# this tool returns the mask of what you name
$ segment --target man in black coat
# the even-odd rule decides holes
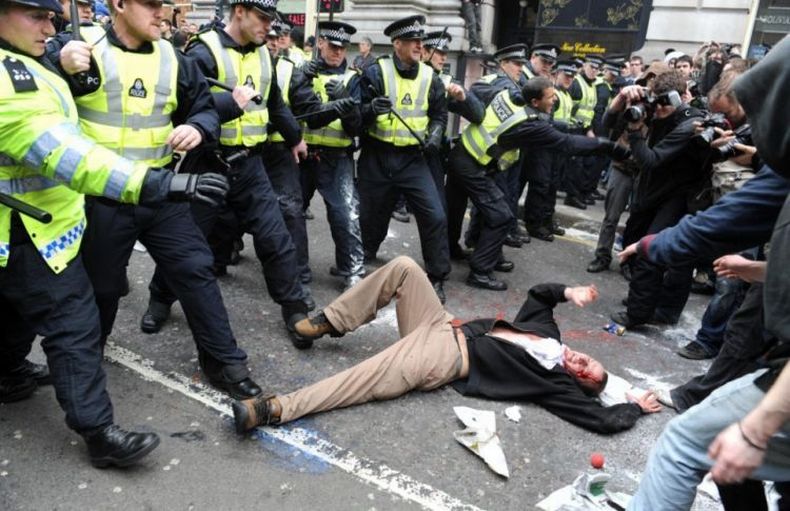
[[[286,423],[306,415],[376,400],[392,399],[414,389],[429,391],[450,383],[460,394],[494,399],[533,402],[574,424],[598,433],[613,433],[630,428],[642,414],[659,411],[661,407],[652,391],[631,402],[604,407],[596,397],[605,387],[608,376],[601,363],[585,354],[571,350],[560,342],[560,332],[553,316],[553,308],[561,301],[571,301],[582,308],[599,296],[594,286],[570,287],[559,284],[544,284],[533,287],[513,323],[498,319],[481,319],[462,324],[442,307],[425,272],[410,258],[401,256],[382,267],[345,293],[312,318],[300,321],[294,328],[305,338],[316,339],[324,335],[341,336],[374,319],[378,310],[397,297],[397,315],[400,340],[382,352],[347,370],[291,393],[234,402],[233,407],[237,431],[242,432],[261,425]]]

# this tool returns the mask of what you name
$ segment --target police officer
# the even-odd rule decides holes
[[[322,196],[326,207],[330,229],[335,246],[335,265],[330,272],[344,278],[344,289],[350,288],[364,276],[364,256],[359,217],[359,196],[354,181],[354,163],[351,154],[354,148],[354,138],[360,134],[362,122],[358,102],[360,97],[359,86],[359,74],[347,66],[347,49],[356,28],[346,23],[334,21],[323,21],[318,24],[318,58],[305,64],[302,69],[309,79],[315,94],[323,102],[338,100],[351,102],[338,119],[322,127],[305,129],[304,137],[310,148],[309,156],[301,165],[301,178],[304,204],[309,204],[316,189]]]
[[[53,20],[53,23],[57,32],[70,31],[71,14],[70,9],[72,0],[60,0],[62,10],[62,14],[56,14]],[[84,26],[88,26],[93,25],[93,13],[92,8],[93,2],[90,0],[74,0],[77,4],[77,9],[79,16],[79,23]]]
[[[558,45],[542,43],[533,46],[531,53],[530,60],[524,64],[523,72],[528,80],[537,76],[551,77],[551,73],[553,68],[556,63],[560,49]]]
[[[602,61],[601,72],[594,82],[596,93],[596,102],[592,124],[592,130],[596,136],[608,136],[607,130],[603,128],[603,116],[616,93],[615,89],[616,83],[620,76],[620,68],[624,59],[611,57]],[[604,196],[598,191],[597,186],[602,173],[608,168],[610,161],[606,156],[598,156],[590,159],[590,179],[587,183],[587,196],[595,200],[603,200]]]
[[[427,153],[426,157],[448,218],[448,235],[450,258],[456,260],[466,260],[471,252],[462,249],[458,242],[468,197],[464,188],[457,180],[446,179],[449,164],[447,160],[450,149],[449,137],[444,136],[441,150],[437,153]],[[443,30],[427,33],[423,43],[423,60],[432,66],[444,84],[448,100],[448,111],[457,114],[474,123],[482,122],[485,106],[473,92],[465,90],[460,84],[453,82],[453,76],[443,71],[452,37]],[[453,204],[454,210],[448,210],[448,203]],[[455,224],[451,224],[452,218],[459,219]]]
[[[479,97],[484,105],[488,105],[495,95],[503,89],[508,89],[515,103],[523,106],[521,91],[527,80],[523,70],[524,66],[527,62],[527,46],[519,43],[499,49],[494,55],[494,59],[498,62],[498,71],[482,78],[471,87],[471,91]],[[494,174],[494,180],[508,198],[512,188],[517,185],[521,170],[521,163],[514,163],[511,168],[504,169]],[[517,204],[510,200],[506,199],[512,213],[512,220],[505,237],[504,244],[514,248],[519,248],[530,241],[529,237],[518,232],[518,225],[516,221],[517,211]],[[465,199],[462,204],[458,204],[451,213],[450,226],[450,243],[451,247],[455,245],[454,241],[460,234],[461,227],[466,204]],[[476,207],[472,207],[471,217],[465,238],[465,244],[469,247],[475,246],[480,233],[481,224],[478,217]],[[502,258],[502,264],[498,267],[504,271],[512,271],[513,263]]]
[[[600,57],[590,56],[584,60],[581,72],[577,74],[569,90],[574,106],[573,113],[588,136],[593,137],[592,125],[597,99],[595,83],[602,61]],[[563,204],[580,209],[586,209],[586,205],[594,204],[594,199],[588,197],[589,182],[594,181],[597,185],[597,176],[591,175],[598,171],[589,167],[590,158],[576,157],[570,160],[566,168],[565,182],[566,198]]]
[[[559,132],[552,124],[548,115],[554,106],[554,87],[550,80],[544,77],[537,77],[527,81],[520,96],[528,105],[522,106],[514,102],[509,90],[504,89],[497,93],[487,106],[483,123],[471,124],[462,132],[461,143],[454,147],[450,155],[450,167],[453,175],[463,180],[473,201],[477,202],[478,211],[484,220],[478,244],[470,260],[470,273],[466,281],[470,286],[499,291],[507,289],[507,284],[493,276],[506,230],[512,219],[512,213],[503,200],[504,193],[486,176],[493,168],[510,168],[519,158],[519,148],[542,148],[570,153],[612,152],[623,158],[626,151],[607,139],[602,140]]]
[[[305,223],[303,193],[299,166],[284,141],[283,136],[272,127],[271,131],[262,152],[266,172],[277,195],[281,212],[288,230],[296,247],[300,278],[303,283],[310,283],[312,276],[308,261],[308,243]],[[311,143],[310,130],[318,130],[337,120],[341,114],[349,115],[358,110],[354,98],[345,98],[335,101],[328,101],[325,106],[320,95],[313,89],[314,80],[307,79],[299,67],[288,58],[281,55],[275,61],[276,77],[285,105],[289,107],[295,115],[306,116],[305,125],[305,140]],[[355,217],[358,238],[358,221]],[[361,262],[361,240],[359,248]],[[354,216],[358,216],[358,210]]]
[[[282,317],[290,333],[294,322],[305,317],[309,306],[314,307],[308,288],[300,282],[296,250],[280,210],[279,202],[266,173],[261,158],[261,151],[268,138],[267,125],[270,121],[283,138],[285,145],[295,159],[306,154],[306,145],[302,139],[300,127],[283,101],[274,65],[264,42],[276,13],[277,0],[232,0],[229,23],[223,28],[215,28],[200,34],[185,51],[197,64],[203,74],[235,89],[232,93],[217,87],[212,87],[215,104],[222,122],[219,142],[221,158],[229,164],[228,173],[231,187],[225,202],[236,214],[244,230],[252,235],[255,252],[262,266],[268,292],[281,307]],[[213,208],[192,208],[197,222],[205,232],[211,232],[218,211]],[[152,301],[169,304],[170,300],[164,292],[167,275],[157,274],[152,282]],[[312,343],[303,342],[292,336],[294,346],[301,349],[310,347]],[[209,161],[213,155],[205,153],[198,158],[200,162]],[[251,100],[258,95],[262,96],[260,105]]]
[[[131,465],[149,453],[160,443],[157,434],[128,432],[115,425],[102,364],[99,316],[92,288],[79,252],[86,223],[83,192],[131,203],[159,204],[168,197],[176,199],[214,195],[217,201],[227,187],[221,176],[174,175],[116,155],[80,134],[76,108],[68,87],[44,56],[46,38],[55,34],[51,16],[63,10],[56,0],[1,0],[0,7],[0,192],[52,213],[52,222],[43,223],[0,204],[0,381],[18,373],[36,335],[41,335],[57,398],[66,415],[67,425],[85,438],[91,462],[98,467]],[[17,399],[27,397],[30,391],[16,394]]]
[[[430,67],[421,62],[424,16],[412,16],[393,22],[383,31],[393,42],[394,54],[380,58],[366,69],[361,81],[363,121],[367,129],[363,135],[362,150],[359,160],[359,185],[362,237],[366,260],[373,260],[386,235],[390,216],[399,193],[403,193],[417,221],[426,271],[440,300],[445,301],[443,282],[450,270],[449,253],[447,239],[447,220],[422,150],[438,152],[447,121],[447,104],[445,88],[441,80]]]
[[[195,65],[163,39],[157,27],[162,16],[162,4],[128,0],[115,0],[109,5],[113,22],[104,34],[102,27],[93,27],[84,34],[88,42],[72,40],[61,49],[59,62],[65,71],[74,74],[70,79],[80,119],[81,131],[98,143],[134,160],[153,166],[165,166],[171,164],[173,151],[189,151],[202,144],[216,141],[219,120],[206,84]],[[209,382],[232,395],[256,395],[261,390],[249,377],[246,353],[237,346],[216,279],[211,271],[212,257],[204,237],[192,218],[187,205],[167,203],[157,207],[123,205],[100,197],[89,204],[89,220],[83,251],[87,270],[94,288],[101,319],[103,341],[111,333],[121,296],[127,293],[126,268],[137,238],[145,245],[180,301],[197,346],[200,364]],[[88,71],[87,81],[79,76]]]

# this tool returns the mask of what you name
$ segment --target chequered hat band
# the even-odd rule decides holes
[[[393,30],[389,35],[391,39],[396,39],[405,35],[409,34],[423,31],[423,26],[418,22]]]
[[[332,40],[346,43],[351,41],[351,35],[347,32],[343,30],[331,29],[324,29],[319,31],[319,37],[321,37]]]

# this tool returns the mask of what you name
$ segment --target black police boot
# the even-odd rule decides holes
[[[27,376],[20,377],[0,376],[0,403],[10,403],[26,399],[34,393],[38,386],[34,378]]]
[[[534,238],[544,241],[549,242],[554,242],[554,236],[550,229],[544,226],[540,226],[529,230],[530,235]]]
[[[503,291],[507,289],[507,284],[494,278],[491,274],[479,273],[471,270],[470,273],[466,280],[466,283],[471,286],[483,289],[498,291]]]
[[[500,259],[497,263],[494,268],[495,271],[502,272],[512,272],[515,266],[513,262],[505,259]]]
[[[47,365],[34,363],[28,360],[24,360],[21,364],[4,376],[21,379],[28,378],[33,378],[38,386],[40,386],[52,384],[52,379]]]
[[[134,464],[152,451],[158,446],[160,441],[159,436],[154,433],[142,433],[126,431],[114,424],[107,426],[83,435],[87,445],[91,464],[97,468],[104,468],[110,466],[124,467]]]
[[[583,201],[576,197],[572,196],[567,196],[563,203],[568,206],[583,210],[587,210],[587,205]]]
[[[439,299],[441,304],[445,304],[446,300],[446,295],[443,286],[443,280],[439,279],[435,280],[431,279],[432,286],[436,294]]]
[[[630,329],[641,326],[641,325],[645,324],[645,321],[635,319],[631,316],[625,311],[620,312],[612,313],[609,318],[616,323]]]
[[[592,261],[590,262],[586,269],[587,272],[594,273],[598,273],[609,269],[610,265],[610,262],[598,257],[597,257]]]
[[[200,366],[209,384],[218,389],[226,393],[234,399],[244,399],[254,397],[261,394],[262,390],[249,376],[249,370],[244,364],[226,364],[219,361],[200,348],[198,348],[198,358]]]
[[[594,205],[596,204],[596,200],[590,196],[589,195],[585,197],[584,198],[583,200],[586,205]]]
[[[141,320],[140,327],[143,333],[151,334],[159,332],[166,321],[169,317],[170,313],[170,306],[152,299],[149,302],[148,307]]]
[[[305,285],[306,296],[305,294],[304,302],[308,311],[313,311],[316,307],[316,303],[309,288],[308,289]]]
[[[505,238],[503,244],[515,248],[521,248],[524,243],[523,239],[511,233],[508,233]]]
[[[566,232],[564,228],[560,226],[557,222],[552,222],[550,229],[552,233],[552,234],[556,235],[561,236],[565,235]]]

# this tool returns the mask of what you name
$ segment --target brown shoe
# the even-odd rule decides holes
[[[331,324],[322,311],[320,311],[313,317],[300,320],[294,324],[294,334],[302,340],[313,340],[328,334],[332,337],[339,337],[343,335]]]
[[[279,415],[275,416],[273,403],[274,395],[267,395],[239,401],[234,401],[232,405],[236,430],[240,434],[259,426],[274,424],[279,423]]]

